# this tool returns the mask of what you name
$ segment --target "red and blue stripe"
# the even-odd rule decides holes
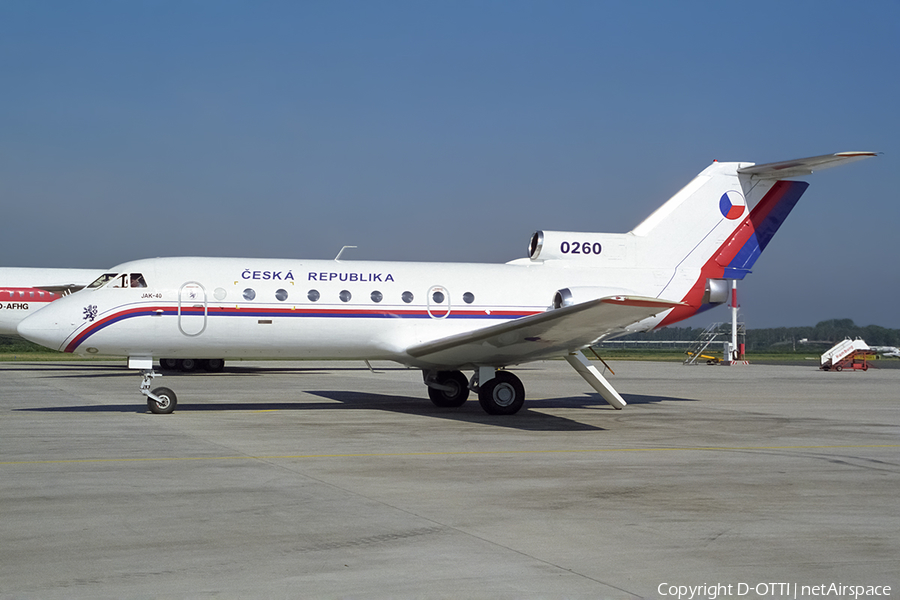
[[[269,318],[333,318],[366,319],[442,319],[510,320],[538,313],[539,311],[505,310],[453,310],[446,317],[436,310],[410,309],[395,310],[389,309],[327,308],[281,308],[225,306],[209,306],[206,312],[208,318],[220,317]],[[96,320],[76,335],[65,347],[64,352],[73,352],[89,338],[104,329],[125,320],[142,317],[179,316],[179,307],[142,305],[137,307],[123,308]],[[181,316],[203,316],[205,310],[201,307],[181,307]]]
[[[807,182],[778,180],[733,233],[707,261],[701,269],[700,276],[683,300],[688,306],[674,308],[655,328],[660,328],[685,319],[716,306],[703,303],[707,279],[743,279],[776,233],[809,185]]]

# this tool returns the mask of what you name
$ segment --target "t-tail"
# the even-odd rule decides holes
[[[621,291],[683,303],[664,314],[629,327],[635,331],[664,326],[684,319],[727,301],[732,280],[744,278],[807,188],[807,183],[790,179],[824,169],[874,156],[873,152],[843,152],[833,154],[760,165],[744,162],[714,162],[634,229],[626,234],[538,231],[531,240],[530,260],[576,267],[598,267],[627,270],[631,275]],[[593,295],[600,295],[601,287]]]
[[[748,163],[713,163],[680,192],[632,231],[635,236],[644,238],[647,250],[663,257],[665,268],[674,274],[659,293],[657,297],[679,299],[686,305],[672,309],[656,326],[661,327],[684,319],[727,301],[731,286],[729,280],[739,280],[745,277],[808,187],[808,183],[789,179],[877,155],[871,152],[844,152],[833,154],[759,165]]]

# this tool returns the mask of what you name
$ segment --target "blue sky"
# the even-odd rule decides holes
[[[135,258],[176,255],[332,258],[343,245],[358,245],[353,258],[412,260],[502,262],[523,256],[535,229],[620,232],[629,230],[715,159],[767,162],[847,150],[879,150],[884,156],[808,177],[811,187],[739,289],[748,328],[813,324],[822,319],[850,317],[858,323],[900,328],[897,160],[900,155],[900,2],[628,3],[624,2],[9,2],[0,3],[0,266],[106,267]],[[687,324],[729,319],[721,307]]]

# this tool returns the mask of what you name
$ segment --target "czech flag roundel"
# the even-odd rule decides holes
[[[719,204],[720,210],[724,217],[730,220],[734,220],[743,216],[745,207],[745,201],[743,197],[739,192],[733,191],[729,191],[722,195]]]

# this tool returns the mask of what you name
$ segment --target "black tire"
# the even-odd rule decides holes
[[[517,413],[523,406],[525,398],[524,387],[518,377],[507,371],[497,371],[494,378],[479,387],[479,402],[486,413],[493,415],[509,415]]]
[[[185,372],[191,372],[195,371],[199,367],[197,359],[179,359],[177,362],[178,370]]]
[[[164,387],[160,387],[151,391],[164,402],[158,402],[148,397],[147,402],[149,411],[156,414],[169,414],[173,412],[177,404],[177,399],[175,394],[171,389]]]
[[[843,368],[841,365],[838,365],[834,367],[834,370],[838,372],[841,372]]]
[[[437,374],[436,382],[452,387],[455,391],[449,392],[429,387],[428,389],[429,397],[434,405],[440,407],[449,407],[453,408],[461,406],[467,401],[469,394],[468,381],[464,374],[459,371],[444,371]]]
[[[167,358],[163,358],[159,360],[160,368],[162,370],[174,370],[178,368],[178,361],[175,359]]]
[[[203,369],[208,372],[217,373],[223,371],[225,364],[223,359],[210,359],[202,361]]]

